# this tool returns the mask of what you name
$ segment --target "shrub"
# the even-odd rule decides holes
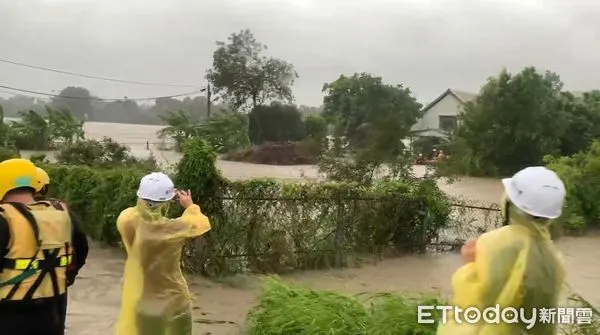
[[[0,147],[0,162],[6,160],[14,158],[18,158],[21,156],[16,151],[10,148],[4,147]]]
[[[30,161],[37,165],[44,164],[48,164],[49,162],[49,161],[46,154],[42,153],[35,153],[37,154],[33,154],[29,157]]]
[[[304,136],[304,126],[301,114],[295,105],[285,105],[278,102],[274,102],[270,105],[261,105],[254,107],[248,115],[249,124],[248,127],[248,132],[251,143],[257,145],[267,142],[275,142],[298,141]]]
[[[417,299],[398,295],[384,294],[371,297],[358,297],[323,291],[315,291],[300,287],[289,286],[276,279],[269,278],[266,282],[258,305],[248,315],[248,335],[303,334],[373,335],[398,335],[411,334],[432,335],[436,333],[437,323],[427,324],[417,324],[417,305],[444,305],[438,298],[423,298]],[[369,307],[365,306],[368,301]]]
[[[135,204],[137,187],[141,178],[147,171],[129,168],[100,169],[83,166],[53,165],[42,166],[49,174],[51,178],[51,184],[49,196],[59,198],[67,202],[70,207],[81,216],[84,230],[92,238],[115,246],[120,240],[116,230],[116,218],[122,210]]]
[[[156,169],[157,165],[156,160],[152,157],[145,159],[139,159],[134,157],[127,146],[122,145],[108,137],[104,137],[101,141],[93,140],[79,141],[66,146],[59,151],[56,157],[57,161],[62,164],[96,166],[100,167],[137,166],[147,169]]]
[[[232,182],[221,177],[215,165],[216,155],[211,145],[204,140],[196,139],[185,143],[183,156],[178,164],[173,179],[178,188],[191,190],[195,201],[211,219],[212,231],[203,238],[192,241],[187,250],[184,265],[190,271],[211,275],[220,275],[247,271],[258,272],[279,272],[347,265],[363,256],[382,256],[386,252],[422,252],[430,241],[436,238],[440,230],[448,224],[450,203],[433,181],[380,182],[370,186],[340,183],[295,184],[266,179]],[[51,196],[66,200],[74,210],[82,216],[86,230],[91,237],[112,244],[117,244],[120,240],[115,228],[116,216],[124,209],[135,204],[135,194],[140,178],[148,171],[138,167],[103,168],[92,166],[45,165],[52,181]],[[179,209],[170,214],[179,215]]]
[[[600,142],[596,141],[592,145],[589,150],[574,155],[569,157],[555,157],[549,156],[545,157],[548,168],[554,170],[561,178],[565,184],[567,190],[567,194],[565,210],[560,222],[567,233],[578,234],[582,233],[587,229],[591,227],[598,227],[600,222],[600,203],[597,202],[600,197]]]
[[[223,185],[221,198],[215,200],[214,212],[210,213],[213,224],[210,246],[194,260],[203,267],[197,270],[204,273],[233,273],[242,271],[263,272],[282,272],[294,270],[345,266],[362,255],[382,256],[388,252],[423,252],[430,241],[436,238],[440,229],[446,226],[450,210],[450,203],[432,181],[397,182],[384,182],[369,186],[339,183],[319,183],[305,184],[289,183],[267,179],[257,180],[230,182]]]

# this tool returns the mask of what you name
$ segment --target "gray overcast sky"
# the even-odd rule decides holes
[[[584,0],[235,0],[0,0],[0,58],[87,74],[129,80],[203,85],[203,76],[211,63],[216,40],[224,40],[231,33],[249,27],[261,41],[269,46],[269,53],[293,63],[300,76],[294,88],[298,104],[321,105],[323,83],[335,80],[339,75],[365,71],[384,77],[384,81],[408,85],[421,102],[428,102],[449,87],[476,92],[488,76],[496,74],[503,66],[514,71],[531,64],[558,72],[570,90],[600,89],[600,1]],[[61,75],[0,63],[0,85],[47,92],[71,85],[86,86],[95,94],[103,98],[142,97],[183,93],[186,88],[136,86]]]

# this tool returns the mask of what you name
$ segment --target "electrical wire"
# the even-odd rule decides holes
[[[200,89],[202,90],[187,93],[165,96],[154,97],[140,98],[126,98],[128,97],[120,98],[113,98],[109,99],[103,98],[89,98],[79,97],[65,96],[36,91],[21,89],[3,85],[0,85],[0,88],[12,90],[20,92],[40,95],[52,97],[62,99],[87,100],[94,101],[115,102],[126,101],[149,101],[164,98],[173,98],[193,95],[201,93],[205,91],[205,89]]]
[[[101,80],[109,81],[113,82],[126,83],[138,85],[150,86],[175,87],[200,88],[196,85],[176,84],[166,84],[146,82],[134,81],[118,79],[88,75],[55,69],[34,65],[28,64],[0,58],[0,62],[25,67],[68,75]]]

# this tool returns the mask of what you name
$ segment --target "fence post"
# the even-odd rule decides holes
[[[336,203],[337,203],[336,225],[335,238],[335,268],[341,268],[344,264],[344,255],[345,233],[345,224],[344,205],[341,196],[338,195]]]

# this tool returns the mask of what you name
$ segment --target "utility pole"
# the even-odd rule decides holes
[[[211,98],[212,100],[211,93],[211,89],[210,84],[208,84],[206,89],[207,95],[207,118],[210,118],[211,114]]]

